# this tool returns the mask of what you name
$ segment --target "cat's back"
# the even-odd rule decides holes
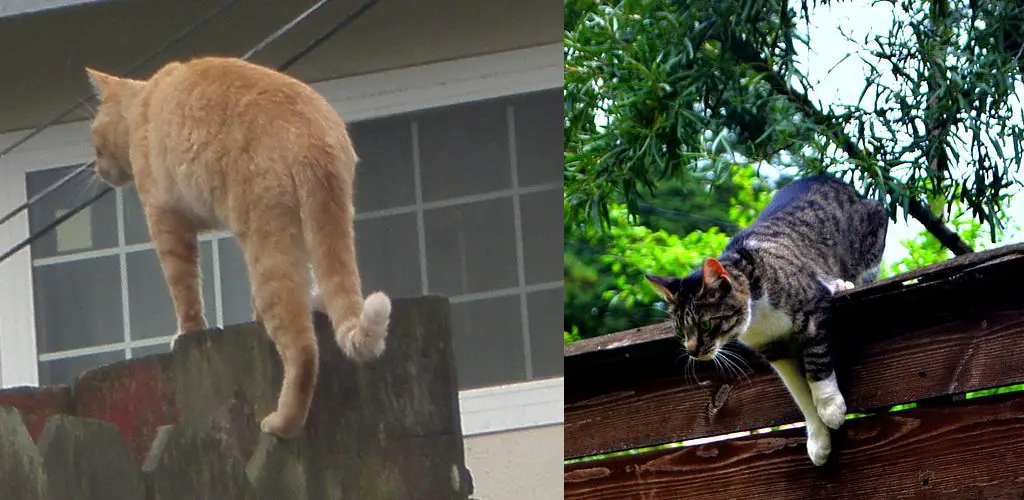
[[[753,225],[738,234],[728,245],[727,250],[744,249],[761,256],[762,261],[785,268],[815,269],[831,276],[839,276],[850,281],[864,271],[877,266],[883,250],[888,221],[884,207],[880,202],[862,197],[852,186],[830,175],[824,174],[797,179],[778,190],[771,201],[761,212]]]
[[[853,187],[827,174],[820,174],[794,180],[776,192],[769,204],[759,214],[756,222],[762,222],[770,219],[778,214],[789,210],[793,212],[810,209],[840,210],[849,205],[858,203],[861,199],[860,195],[855,191]]]
[[[148,113],[144,118],[151,121],[164,119],[180,125],[202,122],[209,125],[222,124],[237,128],[245,124],[315,127],[319,124],[335,127],[343,125],[335,110],[322,96],[305,83],[281,72],[236,58],[220,57],[203,57],[183,62],[170,63],[153,75],[147,84],[146,95]]]

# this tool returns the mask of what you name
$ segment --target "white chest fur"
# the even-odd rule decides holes
[[[767,295],[758,300],[747,303],[751,315],[745,332],[739,336],[739,340],[748,345],[756,347],[762,346],[772,341],[787,337],[791,332],[793,326],[791,317],[786,313],[775,308],[770,304]]]

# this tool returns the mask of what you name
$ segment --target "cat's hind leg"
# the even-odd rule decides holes
[[[802,359],[804,371],[811,393],[813,402],[819,416],[826,425],[833,429],[839,428],[845,420],[846,412],[846,403],[837,383],[834,368],[832,353],[828,344],[828,320],[827,313],[823,313],[809,319],[802,351]]]
[[[819,466],[826,462],[831,451],[830,433],[829,428],[821,419],[817,410],[809,383],[805,377],[798,361],[790,358],[771,361],[772,366],[783,382],[804,416],[807,436],[807,454],[814,465]]]
[[[304,426],[316,384],[318,372],[318,348],[311,319],[306,254],[303,240],[294,226],[266,223],[255,228],[240,238],[250,276],[255,307],[282,359],[284,374],[277,408],[261,421],[262,431],[288,438],[298,435]]]

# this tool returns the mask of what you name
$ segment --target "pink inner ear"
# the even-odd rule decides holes
[[[709,258],[704,262],[702,271],[705,283],[709,283],[719,279],[729,281],[730,279],[727,272],[717,259]]]

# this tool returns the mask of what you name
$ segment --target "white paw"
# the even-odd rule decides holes
[[[831,451],[831,443],[828,429],[812,430],[808,430],[807,445],[807,452],[810,459],[815,466],[819,466],[824,465],[827,461]]]
[[[852,282],[846,281],[840,279],[835,281],[835,288],[837,292],[847,290],[854,288],[854,284]]]
[[[845,420],[846,412],[846,404],[841,394],[837,393],[816,401],[815,405],[819,416],[826,426],[832,429],[837,429],[842,425]]]

